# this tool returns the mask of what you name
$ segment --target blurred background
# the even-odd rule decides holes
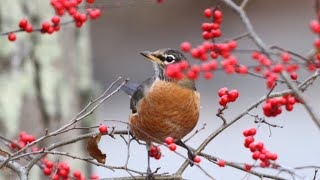
[[[216,5],[214,0],[168,0],[161,4],[143,0],[139,1],[122,0],[118,1],[97,0],[95,4],[103,6],[102,17],[79,30],[75,30],[72,26],[65,28],[60,35],[38,39],[36,48],[32,47],[30,51],[35,52],[35,57],[18,58],[16,49],[31,46],[27,36],[15,45],[4,44],[10,48],[8,52],[0,48],[1,58],[4,62],[8,56],[14,60],[10,65],[11,70],[1,69],[0,82],[1,86],[0,93],[4,95],[0,101],[1,123],[0,132],[10,137],[16,137],[19,129],[25,129],[40,135],[48,124],[39,122],[45,117],[49,117],[52,129],[68,121],[86,102],[120,76],[139,83],[153,74],[152,64],[138,53],[147,49],[151,51],[167,47],[179,49],[181,42],[188,41],[196,46],[202,42],[201,24],[207,20],[203,17],[203,9]],[[250,1],[245,9],[257,32],[268,45],[277,45],[306,56],[312,48],[312,44],[315,37],[309,30],[309,22],[315,15],[312,1],[294,0],[270,0],[266,1]],[[256,140],[263,141],[269,150],[278,154],[278,163],[289,168],[306,165],[320,165],[320,157],[317,155],[320,149],[318,141],[320,137],[319,131],[301,105],[295,105],[294,110],[288,114],[285,110],[278,118],[268,118],[268,122],[283,126],[283,128],[270,128],[264,124],[259,127]],[[209,81],[202,78],[197,81],[197,87],[201,95],[201,116],[196,130],[207,124],[204,129],[186,144],[195,148],[223,122],[214,115],[219,107],[217,91],[222,87],[239,90],[240,96],[236,103],[232,103],[224,115],[229,121],[268,92],[264,80],[251,76],[227,75],[223,72],[215,72],[213,79]],[[252,164],[251,152],[243,146],[244,138],[242,133],[246,128],[257,127],[252,117],[245,115],[242,119],[223,132],[208,145],[204,151],[228,161]],[[118,93],[100,107],[94,117],[85,121],[83,125],[99,124],[106,119],[114,119],[127,121],[130,113],[128,96],[123,93]],[[107,155],[107,164],[116,166],[125,164],[127,152],[126,145],[121,138],[114,139],[104,136],[99,145]],[[245,32],[244,26],[236,14],[221,4],[224,18],[222,24],[223,40],[229,39]],[[252,175],[246,176],[246,173],[229,167],[221,168],[203,159],[200,165],[216,179],[260,179]],[[159,173],[167,172],[172,173],[177,171],[185,160],[162,147],[163,157],[159,160],[151,160],[152,171],[161,166]],[[130,156],[129,167],[142,171],[147,169],[146,148],[133,141]],[[124,171],[112,171],[99,167],[93,167],[93,172],[103,178],[131,176]],[[318,114],[320,96],[317,82],[305,93]],[[40,72],[42,85],[41,91],[44,99],[34,96],[39,89],[34,86],[37,69],[32,66],[34,61],[32,59],[38,59],[43,68]],[[209,179],[196,167],[189,167],[183,175],[184,179]],[[254,43],[247,39],[238,41],[239,49],[255,49]],[[249,54],[235,53],[243,64],[250,64],[252,61]],[[313,170],[296,171],[303,179],[312,179],[314,174]],[[46,7],[48,2],[37,0],[38,6],[35,11],[31,6],[29,12],[46,13],[40,7]],[[8,9],[0,11],[2,19],[10,19],[13,23],[20,20],[7,15]],[[45,115],[29,104],[41,105],[42,101],[46,106]],[[299,74],[300,81],[312,74],[302,69]],[[263,115],[260,107],[252,111],[254,115]],[[106,124],[122,129],[127,127],[114,123]],[[178,152],[187,155],[185,150],[178,146]],[[79,146],[69,152],[80,152]],[[259,169],[262,172],[278,173]],[[25,63],[20,59],[31,59]],[[0,27],[0,31],[5,31],[5,27]],[[281,85],[276,90],[286,88]],[[290,176],[281,173],[284,177],[291,178]],[[74,166],[81,164],[74,162]]]

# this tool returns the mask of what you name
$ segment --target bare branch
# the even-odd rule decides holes
[[[16,162],[11,161],[5,164],[6,166],[7,167],[14,171],[20,178],[20,180],[28,180],[27,172],[25,168]],[[6,161],[6,158],[5,158],[1,156],[0,157],[0,162],[2,162]]]

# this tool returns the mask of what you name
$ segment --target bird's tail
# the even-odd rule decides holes
[[[135,92],[139,85],[140,84],[137,84],[133,82],[129,82],[131,81],[128,82],[121,87],[120,89],[130,96],[132,96],[134,92]]]

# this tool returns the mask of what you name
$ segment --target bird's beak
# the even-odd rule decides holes
[[[153,52],[147,51],[142,51],[144,52],[140,52],[140,54],[146,57],[152,61],[158,63],[156,64],[162,65],[163,63],[160,59],[155,56]]]

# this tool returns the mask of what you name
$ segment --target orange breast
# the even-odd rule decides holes
[[[196,125],[199,119],[200,101],[199,93],[189,89],[182,87],[175,83],[156,80],[150,91],[139,103],[137,109],[137,113],[130,116],[131,132],[139,139],[151,142],[164,142],[165,138],[170,136],[177,140],[179,140],[188,134]]]

